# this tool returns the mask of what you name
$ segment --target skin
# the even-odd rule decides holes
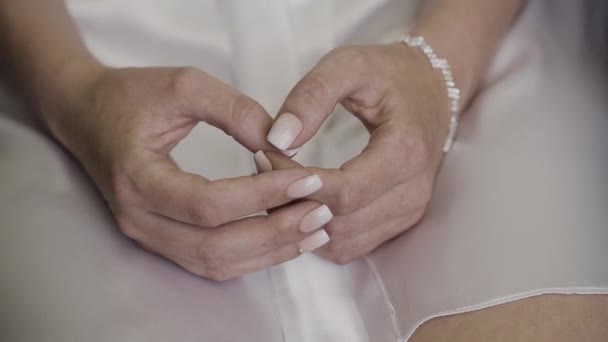
[[[112,68],[100,64],[87,51],[62,1],[56,0],[0,1],[0,44],[9,54],[3,54],[9,77],[48,130],[81,164],[103,195],[123,233],[148,250],[166,257],[189,271],[201,276],[220,281],[279,264],[299,256],[298,244],[307,234],[301,233],[297,225],[304,215],[320,205],[312,201],[303,201],[268,215],[239,218],[283,205],[294,200],[286,194],[288,185],[312,174],[306,169],[279,171],[266,174],[211,181],[203,177],[181,171],[168,155],[171,149],[188,134],[195,124],[202,121],[221,129],[251,151],[273,148],[264,138],[272,123],[272,118],[256,101],[202,71],[191,68]]]
[[[289,160],[270,157],[275,170],[268,174],[215,181],[181,171],[168,155],[200,120],[218,127],[251,151],[277,151],[264,139],[272,124],[271,117],[257,102],[204,72],[191,68],[112,68],[100,64],[86,49],[61,0],[0,1],[0,42],[9,53],[3,57],[15,85],[53,136],[80,161],[107,201],[121,230],[145,248],[166,257],[193,273],[218,280],[223,280],[285,262],[297,256],[298,243],[307,235],[298,231],[298,223],[306,213],[322,203],[327,204],[337,216],[328,227],[332,241],[320,254],[342,264],[369,253],[383,242],[401,233],[420,219],[430,198],[435,174],[440,162],[449,118],[442,80],[420,52],[400,44],[338,48],[331,52],[294,88],[285,101],[281,113],[288,111],[298,116],[305,126],[293,145],[300,146],[310,139],[337,103],[341,103],[363,121],[371,133],[370,143],[362,154],[336,171],[296,167]],[[465,102],[471,97],[500,39],[509,27],[521,4],[518,0],[507,1],[461,0],[434,2],[422,15],[413,34],[423,34],[435,46],[435,50],[450,61]],[[319,174],[326,186],[307,202],[283,207],[268,216],[242,219],[238,218],[287,204],[293,199],[286,195],[288,185],[311,174]],[[446,29],[443,23],[459,17],[460,24]],[[364,186],[370,180],[378,179],[370,189]],[[385,165],[381,174],[375,172],[377,165]]]
[[[289,149],[300,147],[311,139],[339,103],[361,121],[370,133],[369,143],[360,154],[337,169],[304,168],[322,177],[324,188],[308,198],[328,205],[336,217],[325,227],[332,241],[315,252],[339,264],[345,264],[369,253],[386,241],[400,235],[421,219],[431,198],[436,174],[441,162],[451,114],[443,78],[438,71],[433,69],[425,55],[420,50],[399,43],[385,45],[340,47],[330,52],[294,87],[285,100],[280,113],[291,113],[301,120],[303,128]],[[460,0],[431,2],[425,9],[414,30],[413,35],[423,35],[439,56],[449,61],[464,105],[472,98],[500,40],[508,29],[522,5],[521,1]],[[303,166],[277,153],[267,152],[273,170],[297,169]],[[456,17],[459,25],[444,25],[447,21],[453,23]]]
[[[291,148],[307,143],[338,102],[362,120],[372,137],[363,153],[337,170],[306,168],[282,156],[265,139],[273,120],[256,101],[200,70],[189,68],[113,68],[102,65],[87,51],[61,0],[0,0],[0,56],[4,71],[50,133],[82,164],[105,198],[121,230],[145,248],[171,260],[193,273],[221,281],[297,258],[298,243],[307,236],[297,228],[302,217],[322,203],[327,204],[336,216],[326,228],[332,240],[317,253],[342,265],[370,251],[406,230],[422,217],[432,191],[434,177],[441,160],[449,115],[442,80],[420,52],[400,44],[338,48],[327,55],[289,94],[280,113],[293,112],[305,126]],[[438,0],[429,3],[412,33],[424,35],[440,56],[449,60],[465,104],[474,94],[495,50],[523,3],[519,0]],[[548,331],[558,326],[573,335],[593,326],[589,341],[598,340],[605,331],[606,306],[599,308],[588,297],[574,297],[570,302],[536,299],[522,301],[520,312],[510,304],[474,313],[434,320],[424,325],[413,341],[455,340],[450,336],[464,336],[459,340],[484,341],[519,333],[522,340],[571,340],[566,333],[549,338]],[[168,153],[200,121],[219,127],[252,152],[266,150],[274,170],[260,175],[213,181],[179,170]],[[317,173],[325,184],[319,192],[296,204],[285,194],[289,183]],[[581,323],[563,327],[558,320],[534,326],[531,322],[545,312]],[[496,324],[517,319],[525,322],[505,329]],[[279,207],[266,216],[239,217]],[[479,321],[467,317],[481,317]]]
[[[543,295],[472,312],[433,319],[423,324],[417,330],[409,341],[414,342],[468,342],[472,341],[521,342],[533,341],[538,342],[566,342],[570,341],[603,342],[608,339],[608,295]]]

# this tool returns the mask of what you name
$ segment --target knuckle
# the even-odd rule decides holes
[[[347,216],[336,216],[324,226],[324,229],[330,234],[332,241],[338,241],[343,239],[348,236],[348,231],[347,227],[353,227],[348,221]]]
[[[294,229],[289,229],[294,227],[293,221],[288,215],[282,214],[277,215],[275,214],[270,216],[269,215],[268,224],[268,244],[273,247],[278,247],[283,245],[291,238],[290,233],[289,235],[290,230],[297,231]]]
[[[322,77],[318,75],[305,77],[297,84],[292,91],[292,94],[297,94],[298,101],[302,101],[301,105],[313,106],[317,108],[323,108],[329,105],[331,97],[331,91],[329,87]]]
[[[187,213],[188,217],[191,221],[204,227],[212,228],[217,227],[222,224],[220,216],[217,209],[214,201],[204,199],[200,201],[187,209]]]
[[[158,253],[157,249],[156,249],[150,244],[143,241],[135,241],[136,244],[140,247],[146,251],[151,253],[156,254]]]
[[[211,268],[206,271],[205,277],[214,281],[221,282],[229,280],[235,277],[235,276],[230,273],[224,268]]]
[[[352,262],[355,258],[349,255],[344,254],[342,255],[338,255],[336,258],[334,262],[338,265],[346,265]]]
[[[123,205],[127,205],[134,202],[135,198],[135,194],[133,190],[134,187],[128,177],[124,175],[124,172],[115,170],[114,169],[111,173],[110,183],[111,195],[110,195],[114,202],[119,203]]]
[[[234,277],[234,275],[228,273],[228,271],[224,268],[219,268],[208,267],[196,264],[192,265],[188,265],[188,267],[185,267],[188,271],[198,276],[214,281],[222,282],[223,281],[228,280]]]
[[[272,243],[276,246],[281,245],[282,241],[282,237],[284,233],[289,231],[293,226],[294,228],[294,223],[291,217],[284,213],[277,215],[271,215],[269,221],[269,225],[271,229],[272,239]]]
[[[230,120],[229,120],[231,127],[225,127],[229,129],[232,127],[240,127],[246,125],[250,122],[249,118],[257,113],[264,112],[263,108],[258,102],[247,96],[242,94],[238,94],[232,101],[230,112]]]
[[[348,63],[349,66],[358,68],[354,70],[360,70],[368,66],[369,61],[369,57],[363,49],[355,47],[340,47],[335,49],[330,52],[329,56],[335,60],[336,62],[341,64]]]
[[[120,215],[116,217],[117,223],[121,232],[127,237],[136,241],[142,241],[142,236],[141,231],[135,223],[130,219],[124,216]]]
[[[350,254],[345,253],[341,253],[339,254],[333,255],[332,260],[335,264],[340,265],[346,265],[352,262],[355,258]]]
[[[171,81],[170,85],[171,89],[175,94],[182,95],[191,94],[197,86],[203,77],[203,73],[199,70],[195,68],[191,67],[182,67],[176,69],[171,77]]]
[[[345,265],[351,262],[353,259],[351,255],[346,248],[343,243],[330,243],[327,247],[327,256],[329,260],[336,264],[341,265]]]
[[[339,187],[335,201],[336,201],[335,210],[337,215],[343,215],[351,213],[357,210],[360,206],[361,200],[354,190],[352,183],[348,177],[344,177],[344,181]]]
[[[194,205],[187,208],[187,216],[189,220],[189,221],[201,224],[205,227],[205,225],[201,223],[205,220],[206,220],[206,216],[204,212],[203,211],[203,206],[199,204],[200,205]]]
[[[416,224],[421,221],[424,216],[426,212],[426,206],[419,209],[414,212],[412,217],[410,226],[412,226]]]
[[[197,264],[193,264],[195,265],[187,265],[189,266],[179,265],[181,266],[189,272],[197,276],[201,277],[208,278],[207,274],[207,270],[203,267]]]

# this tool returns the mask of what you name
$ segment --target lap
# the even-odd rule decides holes
[[[482,341],[550,341],[555,342],[578,341],[599,342],[608,340],[608,295],[542,295],[471,312],[450,316],[436,318],[429,321],[420,326],[410,340],[410,342],[445,341],[456,342],[465,341],[469,342]]]
[[[204,330],[209,337],[226,335],[231,318],[261,317],[265,312],[266,329],[260,329],[260,340],[280,340],[280,336],[274,336],[276,322],[270,304],[261,308],[259,300],[245,294],[255,293],[261,296],[271,296],[265,275],[254,275],[227,285],[212,284],[188,275],[134,248],[118,235],[98,199],[89,192],[91,185],[78,180],[64,155],[40,135],[8,122],[0,123],[0,134],[4,139],[0,185],[5,191],[0,200],[5,200],[0,216],[15,228],[4,234],[2,268],[8,275],[1,291],[8,288],[13,299],[13,312],[3,309],[0,315],[11,315],[15,321],[28,322],[18,333],[36,334],[51,331],[61,331],[61,341],[79,340],[70,336],[82,331],[96,331],[90,322],[104,318],[108,331],[97,331],[97,340],[114,340],[110,337],[125,336],[134,330],[125,322],[157,322],[170,317],[182,317],[160,325],[147,326],[139,332],[148,337],[157,336],[159,330],[168,331],[167,336],[183,336],[183,332],[198,324],[198,319],[184,320],[184,316],[210,319]],[[412,342],[444,341],[604,341],[608,335],[608,296],[571,296],[547,295],[505,304],[473,312],[434,319],[422,325],[412,338]],[[50,303],[51,308],[61,308],[65,323],[59,330],[53,321],[27,309],[40,302]],[[146,310],[130,316],[130,308],[144,305],[150,308],[164,307],[164,311]],[[180,297],[158,296],[159,293],[174,293],[176,286],[180,288]],[[118,303],[110,300],[118,292],[126,299]],[[392,254],[380,266],[381,272],[384,266],[399,256]],[[208,308],[224,306],[223,316]],[[399,297],[412,300],[401,291],[393,291]],[[20,286],[26,278],[31,286]],[[590,251],[593,244],[587,243],[585,251]],[[405,262],[409,259],[402,255],[398,259]],[[418,264],[424,259],[410,258]],[[96,309],[89,312],[92,300]],[[117,312],[123,313],[122,317],[110,315]],[[132,288],[137,288],[137,296],[133,296]],[[42,171],[46,175],[43,180],[39,176]],[[414,279],[408,277],[410,288]],[[396,271],[384,274],[404,274]],[[164,283],[158,279],[172,279]],[[54,296],[63,300],[49,300]],[[445,227],[440,235],[447,234]],[[203,331],[191,331],[198,335]]]

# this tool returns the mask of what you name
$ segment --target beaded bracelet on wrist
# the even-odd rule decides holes
[[[443,148],[443,152],[447,153],[451,148],[455,139],[458,123],[460,108],[460,91],[456,84],[449,64],[447,60],[437,56],[433,49],[422,36],[413,37],[409,35],[402,36],[401,42],[411,48],[417,48],[421,50],[430,62],[433,68],[439,70],[442,74],[447,91],[447,95],[450,102],[450,110],[451,114],[448,135]]]

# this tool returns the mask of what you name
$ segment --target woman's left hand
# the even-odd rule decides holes
[[[332,241],[316,252],[339,264],[344,264],[369,253],[386,241],[402,233],[421,219],[430,200],[435,176],[443,154],[442,149],[447,136],[450,115],[445,87],[441,76],[419,50],[398,44],[339,48],[325,56],[290,92],[268,136],[268,140],[282,151],[292,150],[301,146],[310,140],[338,103],[358,117],[371,133],[369,143],[360,154],[337,169],[309,168],[323,179],[324,188],[309,198],[327,205],[335,217],[325,226]],[[268,171],[270,164],[274,170],[303,166],[280,154],[267,152],[268,163],[256,158],[260,172]],[[319,220],[327,220],[330,214],[319,211]]]

